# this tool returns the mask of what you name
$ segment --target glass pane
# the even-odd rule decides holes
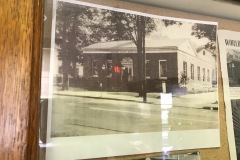
[[[219,141],[218,100],[217,87],[213,87],[212,81],[217,82],[216,56],[212,56],[216,51],[204,50],[204,56],[203,51],[196,48],[202,46],[207,42],[216,43],[210,35],[206,35],[204,41],[196,36],[198,30],[204,28],[212,29],[214,34],[218,24],[214,22],[205,22],[149,15],[126,10],[72,0],[45,0],[45,10],[43,44],[43,57],[41,101],[41,110],[39,146],[39,160],[67,160],[86,159],[132,155],[140,155],[157,152],[168,153],[174,150],[180,150],[198,148],[219,147]],[[184,158],[180,156],[166,155],[165,158]],[[194,66],[198,66],[197,71],[194,72]],[[146,76],[142,73],[146,69]],[[203,80],[204,75],[204,79],[209,77],[209,80]],[[143,57],[147,57],[145,63]]]

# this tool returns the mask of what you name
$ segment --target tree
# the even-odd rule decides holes
[[[204,47],[209,49],[213,51],[215,51],[216,47],[216,36],[217,26],[215,25],[201,24],[197,23],[192,26],[192,31],[191,35],[193,35],[198,38],[200,39],[203,38],[207,38],[211,41],[204,46]]]
[[[145,103],[146,99],[146,88],[145,90],[146,82],[146,72],[145,61],[146,57],[145,52],[145,41],[146,35],[150,34],[152,31],[156,29],[156,26],[155,19],[148,17],[147,17],[126,13],[112,12],[111,10],[111,14],[107,18],[112,24],[111,28],[112,30],[112,39],[115,39],[120,40],[118,39],[124,40],[124,39],[133,41],[137,48],[137,53],[139,53],[140,54],[138,64],[139,71],[138,76],[139,74],[138,80],[139,78],[142,82],[142,83],[139,89],[139,96],[142,96]],[[171,20],[163,19],[163,24],[164,22],[165,27],[167,27],[171,25],[181,25],[182,23],[177,21]]]
[[[133,14],[125,13],[120,12],[108,11],[108,16],[106,16],[106,20],[110,22],[111,23],[109,27],[110,28],[112,33],[110,39],[119,40],[131,40],[136,46],[138,55],[138,67],[139,69],[138,78],[142,83],[139,89],[139,96],[143,96],[143,101],[146,101],[146,93],[145,88],[146,84],[145,75],[146,77],[145,68],[145,37],[150,33],[156,28],[156,25],[153,18],[147,17],[142,16]]]
[[[56,33],[55,42],[59,47],[58,52],[58,56],[62,61],[62,90],[68,89],[69,80],[68,78],[70,74],[74,79],[76,76],[75,71],[77,62],[82,62],[81,49],[83,47],[90,45],[90,44],[99,42],[104,35],[102,28],[104,23],[101,20],[102,16],[97,16],[100,11],[96,9],[85,6],[75,5],[65,2],[58,2],[57,4],[56,29]]]
[[[153,18],[127,13],[111,11],[106,11],[104,20],[108,22],[109,22],[108,28],[111,34],[109,34],[109,40],[132,40],[136,46],[137,47],[142,38],[142,34],[140,34],[144,31],[146,36],[147,35],[153,31],[156,27],[156,25]]]
[[[162,20],[166,28],[167,27],[173,25],[180,25],[178,26],[182,25],[182,22],[178,21],[177,21],[166,19],[164,19]]]

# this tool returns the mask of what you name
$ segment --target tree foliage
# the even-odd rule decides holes
[[[164,23],[165,27],[167,27],[173,25],[180,25],[178,26],[182,25],[182,22],[173,20],[165,19],[163,19],[162,22]]]
[[[139,32],[144,30],[145,34],[146,35],[147,35],[156,28],[156,25],[153,18],[148,17],[144,17],[144,20],[140,18],[143,16],[141,16],[127,13],[111,11],[107,11],[105,15],[105,16],[104,20],[108,22],[110,24],[107,26],[111,34],[109,34],[109,40],[132,40],[135,44],[137,47],[137,43],[140,38],[141,40],[141,37],[139,37]],[[143,22],[145,27],[143,29],[141,25]]]
[[[205,48],[208,48],[213,51],[216,49],[216,36],[217,26],[215,25],[211,25],[203,24],[195,23],[197,24],[193,25],[192,30],[192,34],[190,34],[200,39],[203,38],[207,38],[211,41],[205,45]]]
[[[72,51],[72,50],[81,50],[81,48],[90,45],[90,44],[99,42],[104,35],[103,33],[102,26],[104,25],[102,21],[100,16],[96,16],[100,12],[96,9],[87,7],[87,6],[74,5],[69,3],[63,2],[58,2],[57,8],[56,27],[56,44],[60,46],[60,50],[65,50],[64,54],[67,54],[66,50],[68,49]],[[69,57],[75,58],[75,54]],[[68,54],[72,54],[72,52],[71,53]]]

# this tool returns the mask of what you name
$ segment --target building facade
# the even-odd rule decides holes
[[[181,88],[187,88],[188,91],[193,91],[202,90],[203,88],[210,89],[212,88],[212,82],[215,78],[216,66],[215,58],[211,52],[204,50],[197,52],[188,39],[178,39],[172,40],[168,39],[156,40],[152,40],[146,39],[146,44],[145,51],[146,55],[145,62],[145,68],[142,63],[142,55],[138,53],[135,44],[131,41],[118,41],[98,43],[83,48],[83,77],[85,80],[85,85],[92,89],[97,89],[99,86],[106,90],[135,91],[141,86],[142,82],[146,78],[146,88],[148,92],[158,91],[162,92],[162,85],[164,82],[167,86],[167,92],[174,92]],[[143,67],[146,70],[146,74],[144,77],[142,71]]]
[[[235,86],[239,86],[240,84],[240,76],[239,72],[240,68],[240,52],[236,50],[228,50],[227,55],[227,67],[229,80],[229,84],[231,87]]]

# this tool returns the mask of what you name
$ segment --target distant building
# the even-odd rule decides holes
[[[234,50],[228,50],[227,55],[227,65],[229,81],[231,87],[233,86],[240,85],[240,51]]]
[[[212,89],[212,82],[216,80],[216,58],[213,53],[205,49],[202,49],[197,52],[191,43],[189,39],[176,39],[172,40],[168,39],[154,40],[146,39],[145,51],[146,53],[146,70],[147,88],[149,92],[157,90],[161,92],[162,83],[167,83],[167,91],[171,92],[175,89],[187,86],[187,90],[200,90],[204,88]],[[89,87],[96,87],[101,83],[106,90],[123,90],[127,89],[131,91],[137,86],[141,84],[142,79],[140,58],[142,54],[138,54],[136,46],[132,41],[110,41],[112,42],[97,43],[83,48],[83,57],[84,61],[82,65],[83,67],[83,76],[89,83]]]

